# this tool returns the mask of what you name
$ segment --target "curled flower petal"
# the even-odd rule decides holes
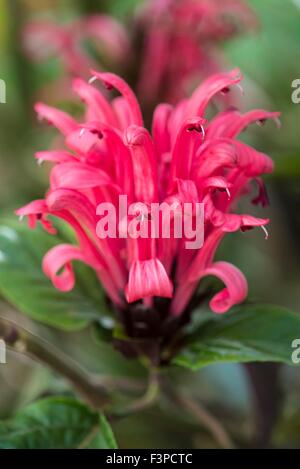
[[[54,247],[44,256],[43,263],[43,270],[46,276],[50,278],[53,284],[58,290],[66,292],[73,289],[75,282],[75,278],[72,266],[71,261],[77,260],[84,261],[84,256],[80,249],[71,245],[63,244]],[[63,269],[61,273],[58,272]]]
[[[214,276],[220,279],[226,286],[225,288],[214,296],[210,302],[210,307],[215,313],[222,314],[229,310],[232,306],[240,303],[244,301],[248,292],[248,288],[246,279],[239,269],[227,262],[216,262],[203,272],[202,277],[210,275]]]

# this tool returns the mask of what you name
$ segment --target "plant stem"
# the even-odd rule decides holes
[[[111,417],[112,419],[124,417],[128,416],[134,413],[138,412],[147,408],[154,404],[158,397],[160,388],[159,381],[159,377],[158,370],[154,369],[150,371],[148,387],[144,395],[138,399],[132,402],[126,407],[120,410],[116,410],[111,413]]]
[[[5,342],[7,346],[16,352],[24,354],[43,363],[53,370],[66,378],[75,388],[88,404],[97,409],[102,408],[109,402],[108,394],[103,384],[92,375],[83,370],[80,366],[53,346],[36,336],[17,324],[5,318],[0,317],[0,336]]]
[[[199,420],[207,429],[218,443],[221,448],[226,449],[234,449],[234,444],[231,439],[227,432],[220,422],[206,409],[200,404],[194,400],[189,396],[182,394],[176,393],[178,394],[173,393],[169,396],[173,403],[174,401],[184,408],[191,414]]]

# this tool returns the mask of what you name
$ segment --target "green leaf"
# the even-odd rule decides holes
[[[99,419],[100,431],[98,431],[96,435],[92,440],[85,448],[88,449],[118,449],[117,443],[111,427],[106,418],[102,413]]]
[[[173,359],[173,363],[195,371],[208,365],[223,362],[248,362],[265,361],[282,362],[293,366],[292,357],[292,344],[293,340],[300,337],[300,316],[281,307],[270,305],[251,305],[247,304],[236,308],[222,316],[215,315],[200,324],[197,330],[188,337],[187,342],[179,354]]]
[[[49,279],[44,275],[41,265],[44,254],[56,244],[65,241],[57,236],[50,236],[41,229],[29,230],[28,227],[17,222],[10,221],[0,224],[0,290],[4,297],[21,311],[37,321],[65,330],[76,330],[84,327],[92,321],[102,320],[106,310],[101,286],[91,269],[81,263],[76,266],[76,286],[71,292],[65,293],[56,290]]]
[[[0,449],[74,449],[78,448],[109,449],[115,449],[117,445],[110,426],[105,417],[91,410],[86,406],[80,402],[72,398],[64,397],[51,397],[53,398],[44,399],[30,405],[16,414],[14,418],[0,423]]]

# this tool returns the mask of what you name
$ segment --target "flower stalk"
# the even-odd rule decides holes
[[[122,409],[118,410],[112,412],[111,417],[112,419],[117,418],[122,418],[150,407],[155,404],[159,396],[160,388],[159,370],[154,368],[150,370],[149,377],[148,386],[144,395],[140,398],[132,402],[126,407]]]

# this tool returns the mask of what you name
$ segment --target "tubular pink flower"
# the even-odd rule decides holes
[[[127,128],[124,137],[124,143],[129,148],[132,158],[133,171],[135,176],[135,196],[137,200],[147,203],[156,202],[158,201],[157,183],[157,173],[156,162],[153,143],[149,134],[143,127],[131,126]],[[147,183],[145,186],[145,179]]]
[[[273,161],[267,156],[235,138],[251,123],[268,119],[278,119],[279,114],[256,110],[243,114],[233,109],[218,114],[211,120],[206,120],[205,113],[211,99],[223,89],[240,83],[241,75],[237,69],[229,73],[218,74],[209,78],[198,87],[189,99],[184,99],[175,106],[160,104],[154,112],[151,135],[144,127],[139,104],[133,92],[122,79],[113,74],[93,72],[93,76],[109,87],[115,87],[122,95],[109,101],[108,95],[79,79],[74,80],[73,87],[86,106],[83,122],[79,123],[65,113],[41,104],[36,105],[37,113],[46,118],[64,135],[65,149],[39,152],[35,156],[40,161],[48,161],[54,165],[50,173],[50,187],[44,199],[33,202],[17,211],[18,216],[28,216],[31,229],[39,220],[47,231],[55,235],[55,229],[47,217],[58,217],[70,225],[76,234],[77,245],[58,245],[46,255],[43,264],[44,271],[58,290],[69,291],[75,283],[72,261],[82,261],[94,269],[108,296],[120,312],[130,311],[130,304],[142,301],[147,308],[155,310],[159,296],[166,299],[164,315],[182,316],[189,311],[191,300],[195,298],[198,285],[204,277],[212,275],[220,279],[226,287],[209,301],[211,309],[217,313],[224,313],[234,305],[243,301],[247,294],[247,282],[238,269],[225,262],[215,262],[214,257],[220,243],[227,233],[261,227],[267,233],[265,226],[269,220],[235,212],[238,200],[250,192],[250,184],[253,180],[259,189],[252,202],[267,204],[267,197],[261,176],[273,170]],[[204,204],[204,244],[194,249],[186,249],[185,234],[177,238],[173,224],[186,203],[191,205],[190,218],[195,221],[197,204]],[[116,237],[103,238],[97,233],[101,214],[97,209],[101,203],[111,203],[115,208]],[[171,222],[170,237],[164,238],[161,227],[154,237],[148,231],[152,215],[150,208],[152,203],[163,203],[157,217],[163,227]],[[129,213],[118,213],[119,195],[125,196],[132,209]],[[131,236],[132,227],[146,233],[145,237]]]
[[[192,95],[187,106],[186,111],[186,115],[196,115],[203,116],[205,112],[207,106],[212,98],[218,93],[224,90],[227,90],[231,85],[239,84],[242,78],[238,69],[234,69],[229,73],[222,73],[215,75],[213,75],[205,80],[204,83],[197,88]]]
[[[193,158],[195,152],[195,148],[199,147],[199,133],[202,134],[203,139],[205,134],[203,124],[206,122],[201,118],[196,118],[188,119],[184,122],[179,131],[175,142],[170,170],[171,174],[170,185],[171,190],[175,179],[189,179],[192,168]]]
[[[74,131],[78,128],[78,125],[74,119],[66,113],[41,103],[38,103],[34,106],[40,120],[44,119],[48,121],[48,123],[56,127],[63,135],[67,135]]]
[[[140,107],[137,99],[134,93],[124,80],[112,73],[100,73],[93,70],[91,72],[93,76],[91,80],[92,82],[95,76],[95,78],[103,82],[108,89],[112,87],[119,91],[122,96],[127,104],[131,119],[131,124],[139,126],[143,126],[143,119]]]
[[[107,173],[97,168],[88,167],[86,164],[77,162],[65,162],[53,168],[50,175],[52,189],[64,188],[83,189],[89,189],[105,185],[109,185],[111,181]]]
[[[74,92],[78,94],[82,101],[86,104],[87,108],[87,115],[86,117],[88,121],[105,121],[106,123],[115,127],[118,125],[116,116],[114,111],[104,95],[91,85],[87,83],[82,79],[78,78],[73,80],[73,88]]]

